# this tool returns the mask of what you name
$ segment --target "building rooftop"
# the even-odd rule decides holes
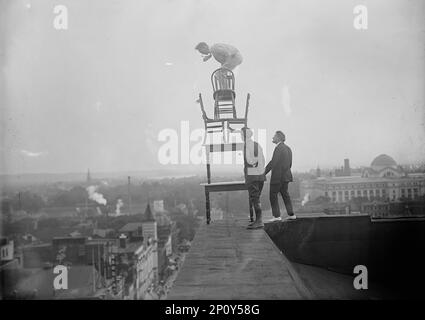
[[[93,266],[84,266],[76,265],[68,268],[68,290],[53,290],[53,281],[56,276],[52,271],[52,269],[39,269],[28,276],[20,280],[16,288],[18,292],[37,292],[36,298],[41,299],[64,298],[68,297],[77,298],[90,297],[93,293]]]
[[[229,215],[226,219],[214,221],[209,225],[203,224],[197,232],[182,267],[167,299],[203,299],[207,300],[220,299],[300,299],[311,298],[311,293],[304,285],[286,258],[273,243],[264,230],[247,230],[245,227],[248,221],[248,217]]]
[[[119,228],[119,232],[133,232],[139,230],[139,228],[142,228],[143,223],[141,222],[130,222],[132,223],[128,223],[125,225],[120,229]]]
[[[143,247],[143,242],[141,241],[137,241],[139,242],[133,242],[127,243],[125,248],[122,248],[118,246],[116,250],[117,253],[135,253],[142,245]]]
[[[152,211],[150,207],[150,204],[148,204],[146,208],[144,216],[146,216],[143,218],[145,218],[144,220],[148,222],[155,222],[155,219],[153,215]]]
[[[422,174],[418,175],[410,175],[409,173],[409,175],[401,177],[394,178],[376,177],[365,177],[355,176],[333,177],[321,177],[316,180],[319,184],[321,182],[329,184],[330,183],[334,184],[355,183],[362,183],[385,182],[391,182],[402,181],[408,179],[413,179],[424,178],[425,176],[425,175]]]

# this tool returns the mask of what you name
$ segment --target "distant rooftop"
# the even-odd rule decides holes
[[[17,291],[30,292],[34,292],[35,289],[37,293],[37,298],[41,299],[64,298],[68,297],[77,298],[90,297],[93,293],[92,285],[93,281],[93,266],[82,266],[76,265],[69,268],[68,277],[69,290],[53,290],[52,285],[55,275],[51,269],[46,270],[42,269],[38,270],[27,277],[20,280],[17,286]]]
[[[141,222],[130,222],[132,223],[128,223],[125,225],[120,229],[119,228],[119,232],[133,232],[139,230],[139,228],[142,228],[143,223]]]
[[[150,206],[150,204],[148,204],[145,211],[145,221],[150,222],[155,222],[155,219],[152,213]]]
[[[118,247],[117,249],[117,253],[133,253],[137,251],[142,245],[143,247],[143,242],[141,241],[137,241],[139,242],[133,242],[127,243],[125,248]]]
[[[408,176],[404,177],[393,178],[377,177],[365,177],[355,176],[333,177],[321,177],[317,179],[318,182],[322,181],[328,183],[338,184],[349,183],[359,183],[382,182],[393,182],[399,180],[411,178],[424,178],[425,174],[409,174]]]

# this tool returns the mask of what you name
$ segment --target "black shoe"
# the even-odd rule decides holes
[[[248,225],[247,229],[260,229],[264,227],[264,225],[262,221],[255,221],[253,224],[249,225]]]

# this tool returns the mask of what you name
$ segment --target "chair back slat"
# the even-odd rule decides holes
[[[235,80],[233,72],[231,70],[224,68],[219,68],[213,72],[212,77],[211,75],[211,80],[213,88],[213,92],[215,92],[221,90],[230,90],[234,91],[235,89]]]

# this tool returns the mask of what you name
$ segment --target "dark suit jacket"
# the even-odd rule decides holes
[[[270,184],[274,184],[293,181],[293,177],[291,172],[292,162],[292,151],[284,142],[280,142],[275,148],[273,154],[272,159],[267,165],[265,169],[265,175],[271,170],[272,171],[271,176]]]

